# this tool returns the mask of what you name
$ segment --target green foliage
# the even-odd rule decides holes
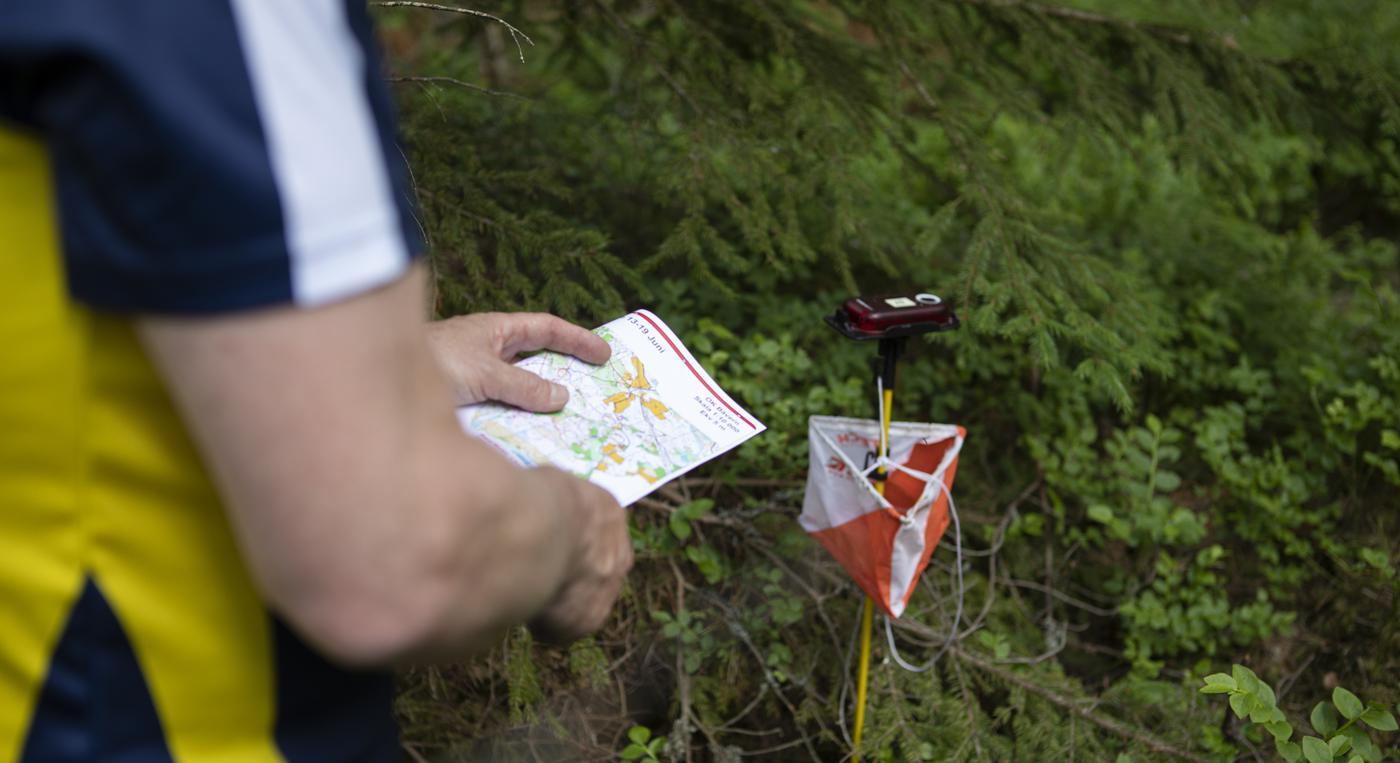
[[[444,76],[510,95],[490,95],[442,81],[396,84],[441,311],[544,308],[593,325],[643,303],[667,319],[714,377],[770,427],[737,452],[630,511],[638,567],[616,623],[584,653],[555,653],[513,637],[489,659],[499,680],[474,675],[456,695],[429,681],[405,686],[406,739],[506,735],[561,715],[551,699],[616,683],[661,693],[643,710],[624,697],[608,730],[579,726],[572,736],[646,759],[838,759],[850,752],[838,722],[852,716],[848,639],[860,600],[844,574],[796,526],[810,414],[872,415],[868,348],[837,340],[820,319],[852,292],[931,287],[949,297],[965,322],[962,331],[912,343],[899,375],[896,419],[954,421],[970,429],[955,487],[965,533],[967,605],[960,639],[928,673],[908,674],[876,657],[863,757],[897,760],[1154,760],[1179,754],[1227,758],[1287,728],[1299,760],[1348,758],[1385,741],[1386,710],[1333,698],[1308,736],[1291,733],[1310,708],[1295,704],[1331,670],[1363,696],[1395,702],[1400,656],[1400,308],[1400,4],[1379,0],[989,2],[985,0],[772,3],[725,0],[502,2],[483,5],[532,36],[523,65],[503,27],[478,17],[397,8],[384,14],[394,75]],[[932,657],[952,623],[946,540],[897,631],[907,660]],[[1298,678],[1282,701],[1251,673],[1229,674],[1233,724],[1192,691],[1204,664],[1226,660]]]
[[[618,754],[621,761],[646,761],[650,763],[661,763],[657,755],[665,740],[661,737],[653,738],[651,730],[647,727],[638,725],[629,729],[627,733],[628,745]]]
[[[1233,606],[1222,588],[1221,560],[1225,553],[1219,545],[1200,550],[1190,565],[1179,565],[1166,555],[1160,556],[1152,583],[1119,607],[1126,629],[1124,654],[1138,670],[1153,674],[1162,667],[1153,657],[1199,654],[1213,655],[1224,649],[1251,645],[1277,632],[1293,620],[1292,614],[1277,612],[1272,606],[1264,589],[1257,590],[1255,601]]]
[[[1165,427],[1155,415],[1148,415],[1144,426],[1115,431],[1108,441],[1099,446],[1097,433],[1087,429],[1068,437],[1028,437],[1031,452],[1046,465],[1057,492],[1070,492],[1089,504],[1083,515],[1094,524],[1070,530],[1086,542],[1101,545],[1108,541],[1121,541],[1130,547],[1163,545],[1192,546],[1205,537],[1205,523],[1197,514],[1172,502],[1171,494],[1179,488],[1182,479],[1169,467],[1180,458],[1181,431],[1173,427]]]
[[[518,629],[508,638],[506,670],[510,678],[508,700],[511,723],[519,724],[537,719],[537,709],[544,697],[538,678],[537,669],[531,655],[531,648],[533,640],[528,632]]]
[[[681,610],[674,617],[668,613],[658,611],[652,613],[652,618],[662,625],[661,634],[664,638],[676,640],[683,655],[683,665],[687,673],[694,673],[698,671],[706,659],[716,650],[717,641],[706,626],[704,615],[698,615],[686,610]]]
[[[575,677],[592,686],[602,686],[608,681],[608,659],[606,654],[592,637],[585,637],[570,645],[567,653],[569,672]]]
[[[1231,674],[1217,673],[1205,677],[1200,693],[1228,695],[1230,708],[1237,718],[1268,732],[1280,757],[1289,762],[1328,763],[1335,760],[1345,760],[1349,763],[1379,763],[1384,755],[1364,727],[1384,732],[1397,730],[1396,718],[1390,711],[1377,704],[1366,705],[1352,692],[1340,686],[1333,689],[1331,703],[1317,702],[1308,717],[1315,735],[1303,734],[1298,742],[1292,741],[1294,728],[1280,708],[1272,688],[1247,667],[1235,663]]]
[[[700,499],[679,506],[671,513],[668,524],[671,533],[681,542],[688,540],[692,534],[691,522],[707,514],[714,507],[714,501],[710,499]]]

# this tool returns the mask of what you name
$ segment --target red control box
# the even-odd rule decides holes
[[[880,333],[899,328],[931,330],[935,331],[955,324],[956,319],[952,310],[942,298],[931,292],[861,296],[846,300],[843,306],[847,323],[852,329],[864,333]]]

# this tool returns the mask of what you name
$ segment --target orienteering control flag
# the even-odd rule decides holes
[[[799,524],[842,564],[858,585],[891,617],[899,617],[949,522],[949,496],[966,430],[954,425],[904,422],[891,422],[888,458],[880,459],[880,423],[873,420],[813,415],[809,420],[809,471],[802,514]],[[869,478],[883,462],[888,472],[883,497]]]

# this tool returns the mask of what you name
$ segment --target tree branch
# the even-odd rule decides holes
[[[531,100],[523,96],[513,93],[490,89],[452,77],[442,76],[394,76],[386,78],[386,81],[398,83],[402,82],[438,84],[449,84],[491,95],[522,100]]]
[[[508,22],[501,18],[492,14],[472,9],[414,0],[371,0],[370,5],[382,7],[408,7],[477,16],[494,21],[504,26],[509,32],[516,45],[521,62],[525,62],[520,38],[532,46],[535,46],[530,37]]]
[[[1113,734],[1132,740],[1155,752],[1172,756],[1178,759],[1198,763],[1208,763],[1207,759],[1163,741],[1145,731],[1097,713],[1074,699],[1034,682],[1018,673],[998,666],[956,646],[949,651],[958,659],[1040,697],[1078,717],[1082,718]]]
[[[1012,0],[955,0],[964,4],[986,8],[1022,9],[1043,16],[1070,20],[1130,30],[1147,32],[1174,43],[1185,45],[1205,45],[1205,40],[1179,28],[1159,23],[1144,22],[1096,13],[1079,9]],[[1239,45],[1232,35],[1203,32],[1205,38],[1226,48],[1239,51]]]

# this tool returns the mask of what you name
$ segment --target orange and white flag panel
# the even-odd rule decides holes
[[[838,560],[858,584],[889,616],[900,617],[920,576],[949,523],[949,496],[966,430],[954,425],[904,422],[891,422],[887,459],[880,459],[880,423],[873,420],[815,415],[809,419],[809,471],[802,514],[799,518],[800,525]],[[888,472],[884,495],[880,494],[870,479],[883,462]]]

